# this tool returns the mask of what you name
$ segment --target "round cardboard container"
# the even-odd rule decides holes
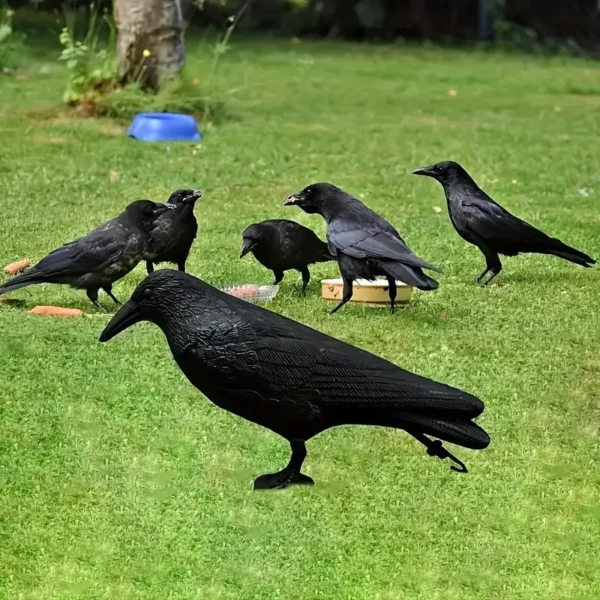
[[[371,281],[360,279],[353,282],[353,296],[351,301],[376,304],[389,304],[388,284],[387,280],[381,280]],[[322,285],[322,298],[329,300],[334,300],[341,301],[343,293],[343,281],[340,277],[339,279],[326,279],[321,281]],[[397,293],[396,304],[405,304],[410,302],[413,287],[396,280]]]

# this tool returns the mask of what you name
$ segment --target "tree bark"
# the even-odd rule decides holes
[[[117,30],[117,61],[118,73],[121,83],[139,82],[145,87],[157,89],[164,80],[176,77],[184,65],[183,21],[180,0],[114,0],[114,11]]]

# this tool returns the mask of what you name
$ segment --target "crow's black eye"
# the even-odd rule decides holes
[[[150,288],[145,288],[142,292],[142,299],[146,300],[151,298],[152,296],[152,292]]]
[[[306,195],[310,195],[312,193],[312,189],[309,188],[305,191]]]

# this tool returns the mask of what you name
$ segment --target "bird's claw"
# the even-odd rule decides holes
[[[298,471],[290,469],[285,469],[279,472],[271,474],[266,474],[259,477],[254,481],[254,490],[265,490],[284,489],[292,485],[314,485],[314,480],[310,477]]]

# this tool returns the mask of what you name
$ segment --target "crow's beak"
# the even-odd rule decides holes
[[[178,207],[174,204],[166,203],[156,203],[156,207],[154,209],[154,216],[156,217],[170,210],[177,208]]]
[[[203,191],[200,189],[196,189],[198,190],[193,190],[192,194],[184,198],[183,202],[185,203],[194,202],[199,199],[203,196]]]
[[[433,166],[428,166],[430,167],[425,167],[414,170],[412,174],[426,176],[435,177]]]
[[[141,320],[139,310],[137,305],[131,301],[129,301],[119,309],[102,332],[99,339],[100,342],[104,342],[108,341],[123,331]]]
[[[256,242],[255,242],[251,240],[245,240],[244,239],[239,259],[240,258],[242,258],[256,246]]]
[[[300,203],[301,202],[301,198],[300,194],[296,193],[291,195],[286,198],[283,204],[286,206],[295,205]]]

